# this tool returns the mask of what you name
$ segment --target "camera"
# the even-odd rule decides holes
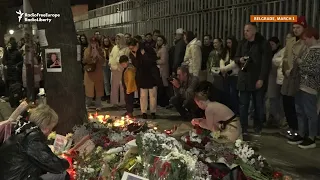
[[[177,79],[176,76],[171,76],[166,79],[170,82],[174,80],[175,79]]]
[[[247,67],[250,61],[250,57],[249,56],[245,56],[243,57],[245,61],[245,62],[241,69],[242,71],[246,72],[247,71]]]

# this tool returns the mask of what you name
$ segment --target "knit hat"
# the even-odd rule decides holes
[[[298,21],[293,23],[296,24],[300,25],[305,28],[307,28],[307,24],[305,16],[299,16],[297,20]]]

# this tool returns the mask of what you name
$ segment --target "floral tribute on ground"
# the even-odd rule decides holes
[[[235,144],[223,144],[215,143],[214,139],[219,137],[219,135],[197,127],[193,130],[189,131],[178,137],[171,136],[172,131],[165,130],[165,133],[159,132],[153,123],[140,120],[136,120],[125,117],[120,118],[107,116],[96,115],[89,116],[89,122],[74,128],[74,132],[72,136],[73,143],[71,148],[62,153],[61,157],[65,158],[69,161],[71,166],[68,172],[73,179],[82,180],[100,179],[105,180],[121,180],[122,176],[124,172],[129,172],[151,180],[235,180],[281,180],[286,178],[280,172],[276,172],[267,164],[266,160],[255,151],[245,142],[241,140],[237,140]],[[48,137],[53,140],[54,133]]]

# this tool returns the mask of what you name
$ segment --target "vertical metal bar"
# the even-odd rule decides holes
[[[312,24],[315,28],[317,23],[318,25],[317,29],[319,30],[320,28],[320,4],[319,0],[313,0],[314,2],[312,13]]]
[[[311,19],[314,20],[312,19],[316,17],[311,17],[310,16],[311,12],[309,11],[312,11],[310,8],[311,3],[310,0],[305,0],[305,5],[306,3],[305,9],[305,13],[306,19]],[[314,23],[313,26],[315,25]]]
[[[298,0],[298,10],[297,14],[300,15],[302,15],[302,3],[303,5],[302,0]],[[305,2],[305,0],[304,0],[304,4]]]
[[[214,11],[214,22],[215,26],[214,31],[214,38],[218,38],[219,34],[218,33],[218,12],[216,11]]]
[[[266,28],[265,26],[265,28],[266,32],[264,34],[265,38],[269,38],[270,36],[270,31],[271,27],[270,29],[271,23],[265,23]],[[267,3],[267,13],[270,13],[271,9],[271,4],[269,3]],[[271,37],[273,35],[272,33]]]
[[[244,30],[241,30],[243,28],[240,27],[241,25],[240,8],[236,8],[236,29],[235,27],[236,35],[237,39],[242,39],[242,31]],[[239,35],[239,30],[240,30],[240,34]]]

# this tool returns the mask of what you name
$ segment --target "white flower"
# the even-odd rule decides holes
[[[255,159],[253,159],[255,158],[251,159],[249,163],[252,165],[255,164]]]
[[[258,161],[264,161],[266,159],[260,155],[258,157]]]
[[[208,157],[204,160],[208,163],[212,163],[213,161]]]
[[[237,139],[235,143],[235,145],[238,149],[241,145],[242,143],[242,140],[241,139]]]
[[[136,157],[137,163],[142,163],[142,160],[141,156],[138,156]]]
[[[262,162],[260,162],[260,166],[263,168],[264,167],[264,163]]]

